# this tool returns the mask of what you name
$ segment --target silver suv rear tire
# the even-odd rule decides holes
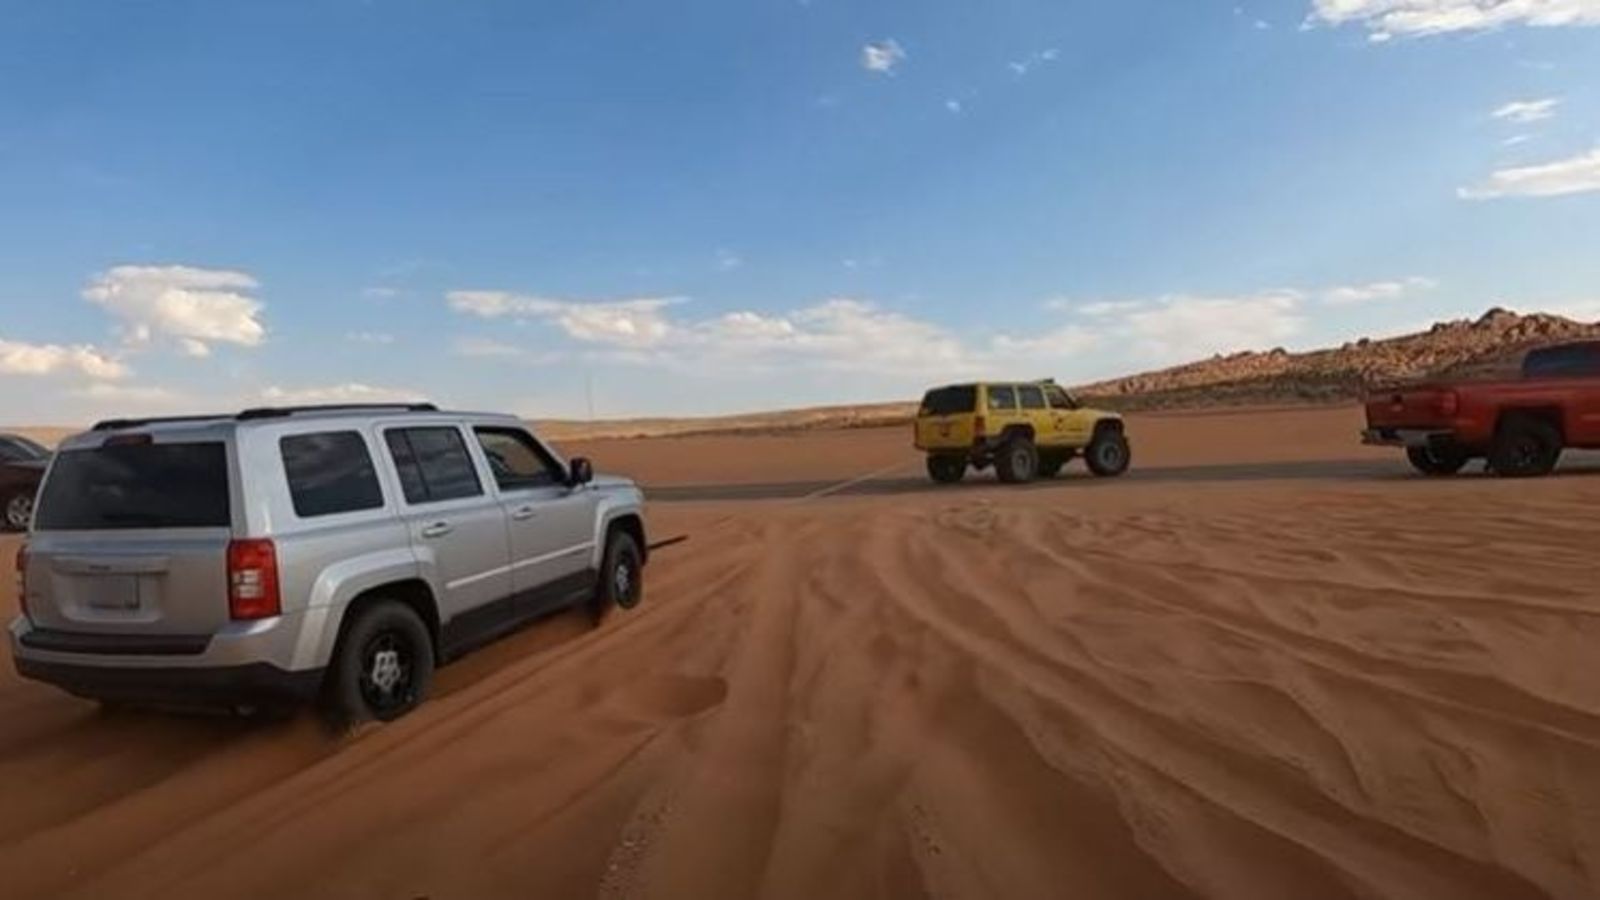
[[[432,642],[428,629],[416,612],[401,602],[381,599],[359,610],[338,643],[325,685],[327,712],[336,725],[349,726],[368,720],[391,721],[411,711],[426,698],[435,664]]]

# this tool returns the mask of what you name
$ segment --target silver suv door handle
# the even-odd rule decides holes
[[[533,518],[536,514],[536,510],[531,506],[521,506],[512,511],[511,518],[519,521]]]
[[[432,538],[441,537],[447,535],[453,531],[453,527],[450,523],[441,521],[434,523],[423,528],[420,533],[423,538]]]

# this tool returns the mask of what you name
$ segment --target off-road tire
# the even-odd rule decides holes
[[[1470,457],[1465,449],[1452,445],[1440,446],[1427,445],[1407,447],[1406,453],[1408,461],[1419,472],[1427,476],[1439,477],[1455,475],[1466,465]]]
[[[995,457],[996,470],[1000,481],[1010,484],[1023,484],[1033,481],[1039,472],[1039,454],[1034,442],[1029,438],[1019,436],[1008,439],[997,451]]]
[[[399,601],[379,600],[362,608],[344,631],[335,650],[324,687],[325,712],[335,726],[348,727],[367,720],[391,721],[413,710],[426,698],[435,666],[433,645],[427,626],[414,610]]]
[[[960,482],[964,478],[967,467],[967,460],[962,457],[946,455],[928,455],[926,462],[926,466],[929,476],[934,482],[944,484],[951,484]]]
[[[1547,475],[1556,467],[1563,449],[1562,437],[1558,429],[1549,422],[1528,415],[1511,415],[1501,421],[1489,451],[1489,464],[1491,469],[1502,477],[1535,477]]]
[[[643,555],[634,537],[626,531],[617,530],[612,532],[608,540],[597,584],[589,606],[590,616],[598,625],[613,608],[632,609],[643,599]]]
[[[1122,475],[1128,468],[1131,462],[1131,448],[1124,433],[1118,428],[1099,428],[1095,434],[1084,455],[1088,467],[1093,474],[1100,477],[1113,477]]]

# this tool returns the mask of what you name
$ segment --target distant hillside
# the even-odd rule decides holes
[[[1359,398],[1370,386],[1439,375],[1473,377],[1513,372],[1529,348],[1572,339],[1600,338],[1600,323],[1588,324],[1548,314],[1522,315],[1495,307],[1477,319],[1437,323],[1425,332],[1379,340],[1361,339],[1333,349],[1294,353],[1281,349],[1216,356],[1208,360],[1076,387],[1075,392],[1092,405],[1125,410],[1177,409],[1234,406],[1349,402]],[[916,413],[914,401],[865,405],[827,407],[705,418],[641,419],[588,422],[539,421],[541,432],[557,440],[740,433],[755,434],[802,430],[902,425]]]
[[[587,421],[563,420],[533,420],[539,433],[553,440],[604,439],[737,433],[746,434],[776,433],[790,431],[871,427],[906,423],[914,416],[916,405],[913,401],[848,406],[834,406],[696,418],[646,418]]]
[[[1361,339],[1333,349],[1294,353],[1282,349],[1221,355],[1203,361],[1076,387],[1076,393],[1093,405],[1122,410],[1151,410],[1237,406],[1347,402],[1358,398],[1373,385],[1440,375],[1474,377],[1514,371],[1529,348],[1568,340],[1600,337],[1600,323],[1583,323],[1548,314],[1521,315],[1496,307],[1477,319],[1439,323],[1424,332],[1381,340]],[[776,434],[791,431],[904,425],[915,415],[915,400],[886,403],[787,410],[703,418],[648,418],[596,421],[534,420],[541,434],[558,441],[717,434]],[[24,428],[16,429],[52,446],[72,428]]]
[[[1122,409],[1161,409],[1273,403],[1339,402],[1356,399],[1373,385],[1441,375],[1474,377],[1513,372],[1530,348],[1571,339],[1600,338],[1600,323],[1583,323],[1548,314],[1522,315],[1495,307],[1477,319],[1439,323],[1424,332],[1381,340],[1360,339],[1337,348],[1296,353],[1278,349],[1221,355],[1196,363],[1081,386],[1077,390],[1084,398]]]

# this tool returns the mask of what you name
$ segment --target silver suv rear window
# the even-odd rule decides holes
[[[35,529],[50,531],[202,527],[228,527],[231,522],[226,450],[222,442],[122,444],[59,452],[43,487],[35,519]]]

